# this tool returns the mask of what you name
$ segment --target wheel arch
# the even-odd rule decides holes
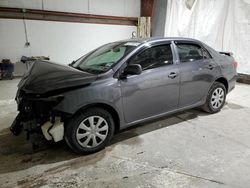
[[[220,77],[216,79],[215,82],[217,82],[221,83],[225,86],[226,90],[227,93],[228,91],[229,85],[227,79],[224,77]]]
[[[76,114],[82,111],[86,110],[90,108],[95,108],[93,107],[101,108],[109,112],[110,114],[113,118],[115,126],[115,133],[117,133],[120,129],[120,118],[118,113],[117,110],[116,110],[111,106],[107,104],[103,103],[91,103],[93,104],[89,104],[82,107],[75,112],[75,114]]]
[[[211,83],[209,87],[208,87],[203,99],[203,102],[207,101],[206,100],[207,94],[211,88],[214,84],[216,82],[222,83],[224,85],[226,89],[226,93],[228,93],[229,84],[227,79],[225,77],[221,76],[217,78],[212,82]]]

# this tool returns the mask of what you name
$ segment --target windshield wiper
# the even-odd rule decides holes
[[[85,71],[90,73],[97,74],[103,73],[103,71],[94,69],[86,68],[87,69],[82,69],[82,71]]]
[[[85,68],[75,67],[73,67],[81,71],[93,74],[98,74],[103,73],[103,71],[89,68]]]

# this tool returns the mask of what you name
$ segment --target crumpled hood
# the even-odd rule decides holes
[[[24,76],[20,82],[18,86],[19,89],[24,91],[28,93],[43,94],[50,91],[72,87],[84,85],[88,84],[92,82],[97,79],[97,75],[95,75],[88,73],[80,71],[72,67],[64,65],[54,63],[46,61],[36,61],[29,70]]]

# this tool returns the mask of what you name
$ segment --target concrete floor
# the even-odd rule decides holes
[[[228,95],[227,103],[221,112],[213,115],[209,115],[198,110],[191,110],[171,116],[124,131],[115,136],[111,145],[99,153],[87,156],[79,156],[72,153],[64,143],[48,144],[44,150],[35,152],[31,150],[31,145],[25,141],[25,136],[15,137],[11,135],[8,129],[16,113],[16,107],[13,99],[14,97],[18,80],[0,81],[0,163],[0,187],[103,187],[186,187],[243,187],[250,187],[250,85],[237,84],[236,89]]]

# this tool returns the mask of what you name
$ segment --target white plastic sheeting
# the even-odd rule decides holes
[[[235,58],[239,64],[238,72],[243,73],[250,74],[250,0],[168,0],[165,32],[165,36],[176,36],[196,38],[206,43],[218,51],[228,51],[233,52]]]

